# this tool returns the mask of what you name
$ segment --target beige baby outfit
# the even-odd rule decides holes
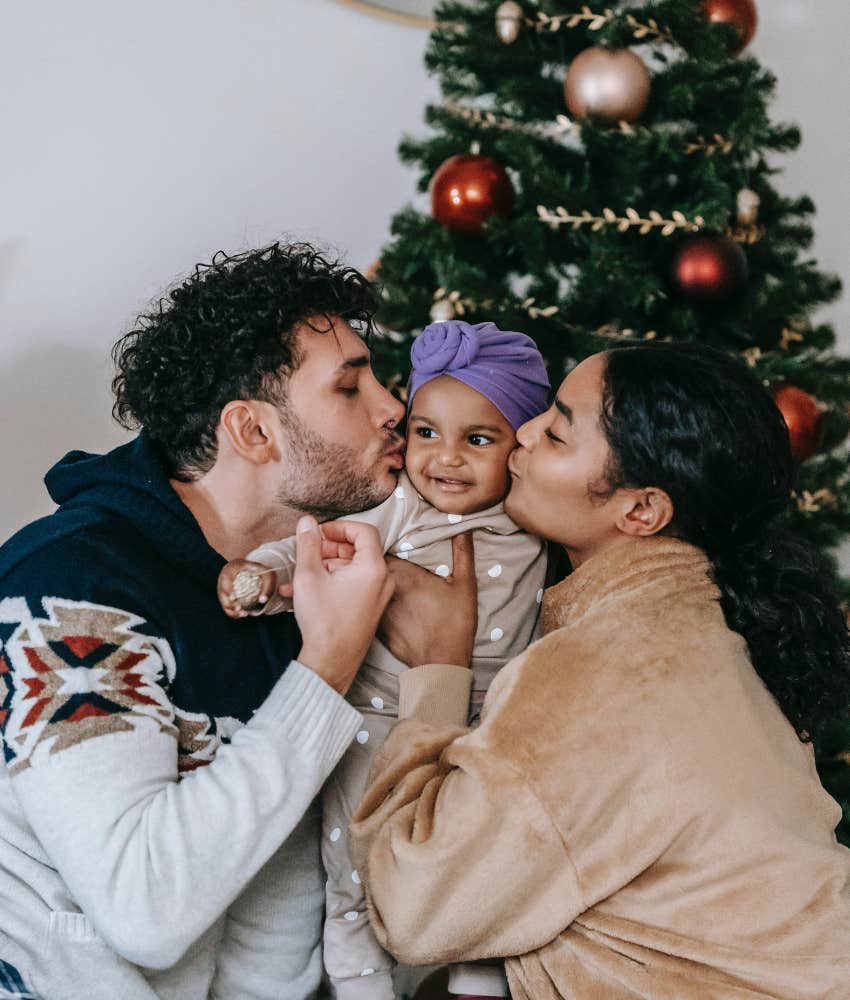
[[[523,651],[535,637],[546,572],[546,543],[524,532],[507,516],[501,503],[479,512],[462,515],[439,512],[419,495],[404,472],[389,499],[376,508],[345,518],[374,525],[378,530],[385,553],[412,561],[441,576],[448,576],[452,570],[451,537],[473,529],[478,588],[478,624],[472,662],[472,685],[468,722],[475,723],[491,681],[506,662]],[[324,788],[322,852],[327,873],[327,909],[324,935],[325,964],[339,1000],[393,1000],[392,970],[394,962],[378,943],[371,929],[359,875],[351,861],[347,836],[350,818],[364,794],[371,760],[398,718],[399,677],[409,669],[376,639],[371,646],[347,697],[364,716],[364,725]],[[295,538],[260,545],[248,558],[277,569],[277,584],[290,582],[294,573]],[[462,967],[453,971],[450,987],[456,992],[498,992],[499,969],[495,983],[482,987],[496,970]],[[286,610],[290,604],[276,595],[266,604],[263,614]],[[413,896],[407,904],[416,906]]]

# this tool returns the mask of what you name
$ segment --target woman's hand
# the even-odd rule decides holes
[[[298,658],[303,665],[313,670],[342,695],[348,690],[372,640],[384,609],[393,591],[394,582],[387,569],[377,531],[372,525],[342,521],[327,522],[321,529],[313,517],[303,517],[299,522],[296,537],[296,568],[292,585],[280,589],[292,592],[295,615],[302,633],[303,645]]]
[[[390,576],[395,582],[395,591],[381,621],[379,636],[395,657],[411,667],[429,663],[441,663],[469,667],[471,659],[477,623],[477,585],[472,534],[470,532],[452,537],[452,576],[443,578],[404,560],[393,558],[387,560]]]

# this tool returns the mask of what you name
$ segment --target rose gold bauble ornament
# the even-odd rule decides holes
[[[449,158],[440,166],[431,179],[430,188],[433,215],[442,224],[452,231],[471,233],[478,232],[486,220],[493,214],[505,215],[510,212],[514,201],[514,190],[505,168],[492,158],[477,154],[460,154]]]
[[[438,301],[433,304],[430,310],[430,319],[434,322],[445,322],[454,319],[456,314],[453,304],[448,299]]]
[[[567,106],[572,114],[579,118],[594,115],[614,120],[634,121],[644,112],[649,98],[651,79],[648,69],[640,57],[628,48],[610,49],[592,46],[580,53],[572,62],[564,81],[564,93]]]
[[[523,21],[523,11],[520,5],[514,0],[505,0],[497,9],[495,18],[497,35],[504,44],[512,44],[518,37]]]
[[[721,234],[695,234],[687,238],[676,253],[673,266],[673,276],[675,284],[683,295],[703,305],[721,305],[742,289],[746,283],[748,272],[747,259],[738,243]]]
[[[737,193],[736,204],[737,221],[742,226],[754,226],[758,219],[758,215],[761,199],[752,189],[744,188]]]
[[[736,28],[740,41],[738,45],[732,49],[734,54],[740,53],[752,40],[755,34],[758,18],[757,11],[754,0],[703,0],[702,10],[705,16],[713,23],[730,23]]]
[[[815,398],[800,388],[786,383],[773,388],[772,392],[774,400],[781,412],[788,428],[792,454],[796,462],[802,462],[814,455],[818,449],[820,444],[823,415],[822,409]]]

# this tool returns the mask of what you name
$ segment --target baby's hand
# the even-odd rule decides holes
[[[227,563],[219,575],[217,590],[220,603],[226,614],[232,618],[241,618],[246,616],[249,610],[266,603],[274,591],[277,575],[262,564],[245,560],[234,560]]]

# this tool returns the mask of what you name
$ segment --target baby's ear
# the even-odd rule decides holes
[[[673,503],[667,491],[654,487],[639,489],[625,489],[621,491],[622,495],[621,507],[616,520],[616,526],[624,534],[635,537],[648,537],[660,533],[671,523],[674,513]]]

